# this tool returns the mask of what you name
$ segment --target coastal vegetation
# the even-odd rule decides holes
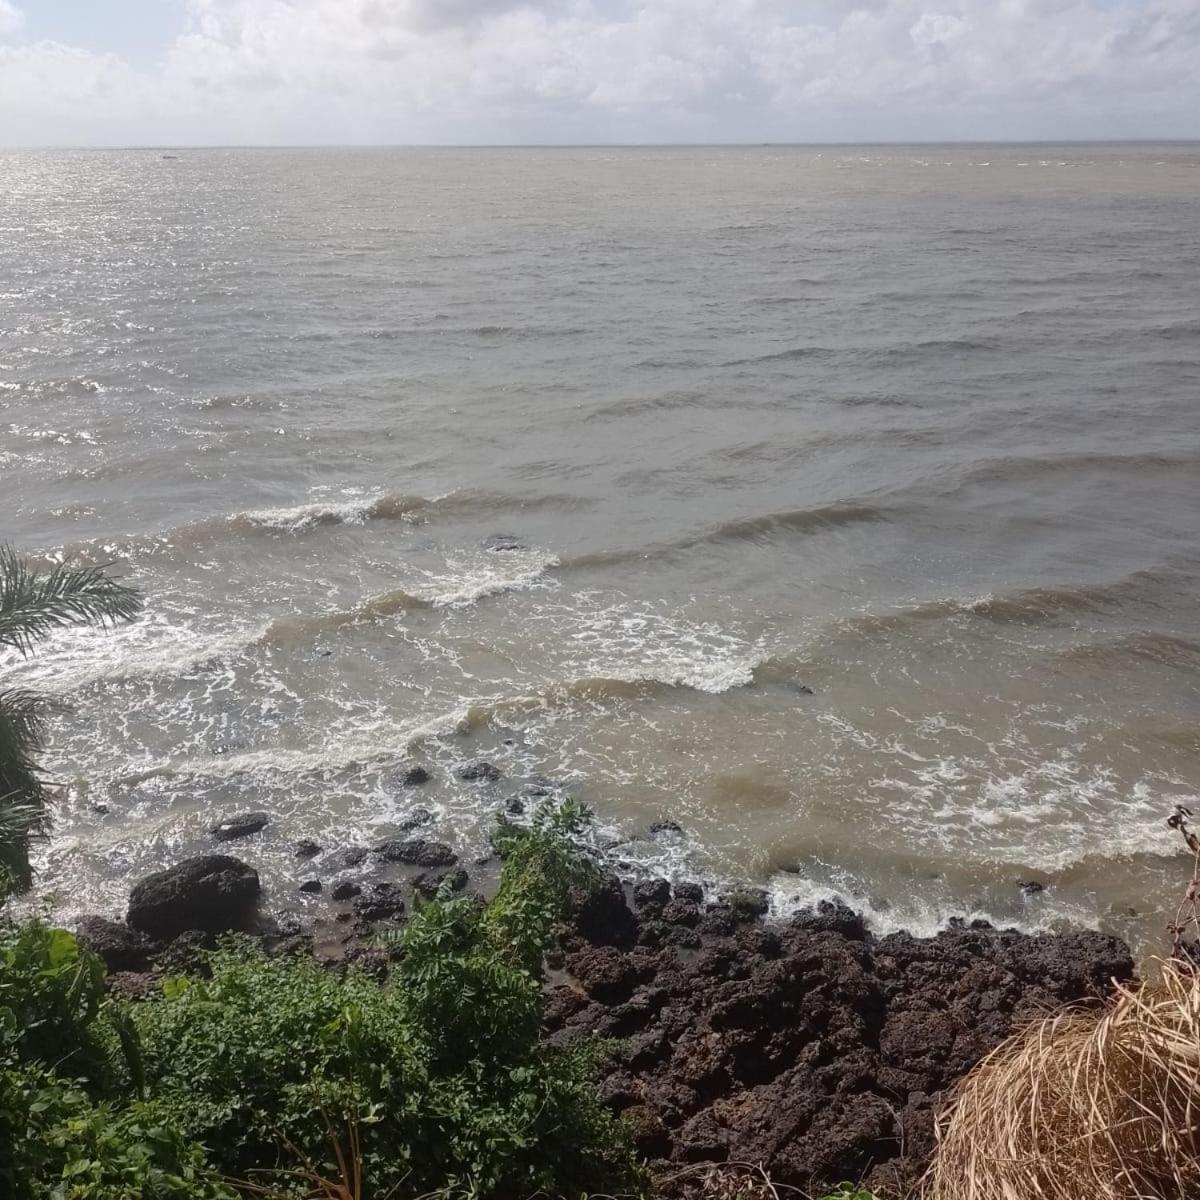
[[[55,630],[76,625],[110,625],[132,619],[142,608],[139,592],[112,579],[102,567],[60,562],[40,571],[10,547],[0,545],[0,648],[26,657]],[[29,885],[29,838],[45,830],[49,820],[46,783],[37,763],[52,702],[28,689],[0,687],[0,889]]]
[[[233,941],[197,959],[194,974],[165,977],[156,996],[131,1003],[106,992],[104,966],[70,934],[35,923],[8,926],[0,936],[0,1193],[18,1200],[123,1200],[127,1197],[224,1197],[236,1194],[339,1195],[347,1172],[363,1182],[354,1196],[498,1197],[638,1192],[642,1186],[627,1131],[597,1100],[595,1083],[603,1042],[554,1047],[541,1037],[542,959],[571,888],[586,883],[589,865],[572,847],[584,811],[566,805],[541,811],[529,827],[502,825],[496,837],[505,859],[499,893],[487,904],[443,893],[424,903],[386,950],[386,981],[355,968],[338,975],[303,957],[268,957],[252,944]]]

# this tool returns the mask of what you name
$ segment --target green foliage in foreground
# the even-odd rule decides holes
[[[570,890],[589,873],[571,844],[586,814],[565,806],[540,811],[529,830],[503,824],[496,837],[506,859],[499,893],[490,904],[444,895],[421,905],[390,948],[396,961],[387,986],[354,971],[340,977],[305,959],[269,959],[251,947],[231,945],[211,956],[208,977],[166,979],[160,997],[131,1005],[103,998],[103,974],[69,934],[34,925],[0,933],[0,1195],[18,1200],[115,1200],[119,1197],[211,1200],[231,1194],[221,1179],[251,1180],[285,1194],[312,1194],[302,1169],[329,1180],[338,1177],[337,1149],[348,1152],[352,1139],[362,1160],[363,1200],[378,1197],[508,1198],[638,1192],[639,1179],[625,1127],[598,1104],[594,1088],[599,1047],[554,1048],[541,1039],[543,955]]]

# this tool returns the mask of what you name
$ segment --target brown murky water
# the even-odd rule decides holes
[[[708,880],[769,884],[780,908],[838,892],[869,911],[879,925],[929,929],[957,912],[1042,928],[1068,920],[1109,927],[1153,948],[1190,868],[1162,821],[1200,790],[1200,149],[1186,146],[823,148],[819,149],[276,151],[0,154],[0,535],[32,552],[115,560],[149,597],[145,619],[116,635],[64,634],[35,661],[0,663],[5,680],[50,688],[73,706],[55,725],[51,769],[67,786],[54,838],[41,852],[40,896],[66,911],[120,909],[130,878],[201,845],[218,813],[262,807],[273,823],[246,849],[290,903],[297,837],[340,843],[379,836],[421,804],[451,841],[474,849],[504,799],[543,778],[589,801],[622,859]],[[504,768],[502,784],[459,783],[451,768],[481,755]],[[397,773],[412,760],[434,768],[432,785],[405,790]],[[522,549],[486,549],[495,533],[514,534]],[[663,817],[684,832],[644,836]]]

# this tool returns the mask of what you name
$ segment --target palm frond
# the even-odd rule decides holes
[[[27,656],[37,644],[57,628],[85,624],[113,624],[134,618],[142,608],[142,599],[137,590],[110,579],[102,566],[75,566],[66,561],[39,572],[10,546],[0,546],[0,647],[9,646]]]

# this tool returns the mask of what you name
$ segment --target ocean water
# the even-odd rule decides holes
[[[277,907],[328,903],[295,895],[297,838],[339,847],[384,836],[419,805],[434,810],[436,831],[469,855],[482,850],[494,811],[529,785],[552,783],[592,805],[604,840],[628,869],[769,887],[779,911],[837,893],[869,913],[879,928],[931,929],[955,913],[1046,929],[1071,921],[1118,931],[1146,951],[1160,946],[1191,862],[1163,823],[1175,805],[1200,801],[1200,146],[1026,146],[783,148],[26,152],[0,154],[0,537],[39,558],[107,562],[146,592],[146,616],[116,633],[64,632],[31,661],[0,661],[4,683],[42,687],[63,701],[47,762],[60,790],[54,836],[38,850],[38,900],[62,915],[120,911],[133,878],[204,846],[219,816],[253,807],[273,817],[264,834],[235,848],[262,867]],[[454,766],[484,756],[506,773],[498,785],[457,781]],[[401,786],[412,762],[434,771],[427,788]],[[488,549],[494,534],[512,535],[520,549]],[[683,832],[647,834],[663,818]]]

